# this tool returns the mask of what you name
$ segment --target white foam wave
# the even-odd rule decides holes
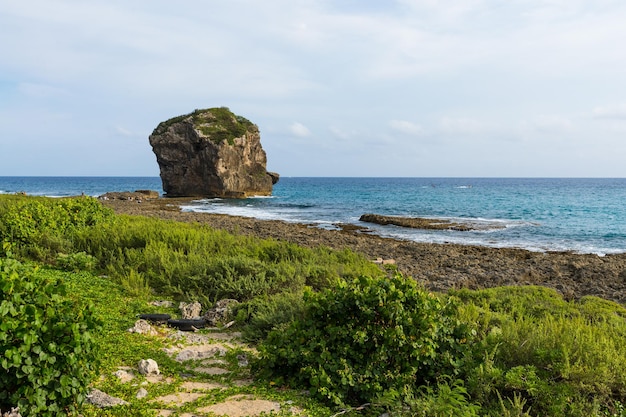
[[[468,231],[412,229],[394,226],[383,226],[369,223],[367,227],[374,235],[424,243],[472,245],[499,248],[515,248],[538,252],[568,252],[594,254],[602,256],[609,254],[625,253],[626,249],[607,248],[588,242],[583,243],[575,241],[565,240],[561,241],[547,240],[538,235],[534,238],[525,231],[541,226],[537,223],[523,220],[479,218],[445,217],[436,218],[467,224],[479,225],[478,230]],[[336,230],[339,223],[347,223],[362,225],[356,216],[341,218],[341,212],[325,218],[319,218],[320,213],[304,211],[300,208],[277,206],[262,207],[252,204],[237,205],[221,199],[202,199],[180,207],[182,211],[221,214],[267,220],[275,220],[312,225],[327,230]]]

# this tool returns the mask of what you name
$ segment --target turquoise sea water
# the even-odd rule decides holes
[[[336,223],[353,223],[368,227],[377,234],[422,242],[472,244],[499,247],[517,247],[538,251],[568,251],[603,254],[626,252],[626,179],[496,178],[296,178],[282,177],[271,197],[259,197],[242,200],[210,199],[198,200],[184,207],[184,210],[227,214],[310,224],[326,228],[334,228]],[[94,196],[110,191],[131,191],[137,189],[150,189],[162,192],[160,178],[154,177],[0,177],[0,192],[10,193],[24,191],[30,194],[57,196],[85,194]],[[469,232],[451,231],[427,231],[359,223],[358,218],[365,213],[406,216],[443,218],[478,223],[482,230]]]

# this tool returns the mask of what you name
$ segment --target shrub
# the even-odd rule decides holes
[[[260,377],[281,379],[296,386],[308,386],[314,395],[341,405],[375,401],[382,397],[411,395],[416,387],[429,383],[444,375],[454,375],[460,367],[468,344],[469,332],[456,318],[456,306],[452,299],[442,299],[420,288],[412,279],[397,275],[388,279],[361,277],[349,282],[341,282],[334,288],[315,293],[311,291],[304,292],[305,310],[302,318],[283,329],[270,332],[267,339],[259,345],[260,359],[254,366]]]
[[[94,198],[83,197],[56,199],[38,197],[18,196],[0,196],[0,239],[12,242],[20,253],[34,259],[47,261],[54,260],[57,253],[71,251],[74,234],[80,230],[113,219],[113,211],[104,207]]]
[[[283,328],[296,319],[301,318],[304,308],[303,298],[301,292],[293,293],[288,292],[267,296],[258,297],[250,301],[241,304],[236,307],[236,317],[238,323],[245,323],[242,332],[244,338],[249,341],[256,342],[266,338],[270,331]]]
[[[12,259],[0,259],[0,346],[0,408],[5,410],[18,405],[22,415],[41,416],[58,416],[65,415],[83,401],[94,367],[95,355],[91,332],[99,326],[91,305],[82,305],[66,298],[66,287],[54,277],[36,269],[25,266]]]

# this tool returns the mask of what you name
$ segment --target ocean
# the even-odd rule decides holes
[[[217,199],[198,199],[182,208],[187,211],[217,213],[308,224],[333,230],[339,222],[369,227],[373,234],[428,243],[453,243],[484,246],[521,248],[536,251],[567,251],[602,255],[626,252],[626,178],[613,179],[603,178],[327,178],[281,177],[271,197],[258,197],[241,200]],[[28,194],[58,197],[83,194],[97,196],[110,191],[129,191],[147,189],[163,192],[160,177],[0,177],[0,193],[24,192]],[[366,213],[444,219],[480,225],[480,230],[468,231],[410,229],[394,226],[382,226],[359,222],[360,216]]]

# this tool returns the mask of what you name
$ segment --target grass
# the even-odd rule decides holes
[[[13,257],[43,265],[41,273],[61,277],[69,288],[68,295],[78,300],[93,302],[105,328],[96,336],[101,366],[95,386],[129,401],[131,405],[104,411],[85,404],[81,410],[82,416],[148,416],[154,414],[146,402],[135,398],[140,380],[124,384],[111,374],[121,366],[135,366],[139,360],[150,357],[158,361],[163,374],[173,379],[171,384],[151,387],[150,397],[175,392],[183,382],[184,368],[162,351],[174,342],[160,336],[148,337],[127,333],[139,313],[158,312],[147,303],[152,300],[201,301],[206,307],[222,298],[237,298],[242,302],[237,311],[237,326],[253,345],[264,338],[271,329],[281,328],[299,317],[306,306],[301,297],[306,288],[318,291],[360,276],[384,277],[386,273],[363,257],[347,250],[337,251],[322,247],[312,250],[285,242],[235,235],[200,225],[130,216],[116,216],[89,199],[58,200],[0,194],[0,257]],[[461,290],[437,296],[455,298],[459,306],[457,319],[468,326],[475,336],[461,372],[415,390],[414,398],[385,398],[365,408],[345,410],[344,415],[388,415],[457,416],[626,416],[626,307],[594,296],[568,302],[552,289],[528,286],[495,288],[476,291]],[[213,393],[199,402],[206,404],[237,394],[254,394],[286,403],[291,401],[311,416],[326,416],[340,413],[302,393],[308,388],[288,389],[260,382]],[[247,371],[236,368],[236,350],[226,358],[236,375],[243,376]],[[218,380],[194,373],[192,380]]]

